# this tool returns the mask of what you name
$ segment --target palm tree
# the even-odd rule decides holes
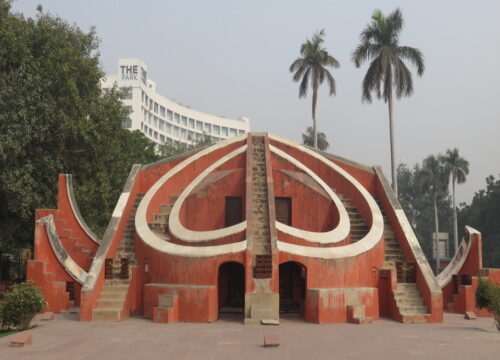
[[[423,161],[423,165],[421,170],[418,174],[418,178],[417,182],[424,191],[427,191],[433,194],[433,196],[435,231],[434,247],[436,256],[436,275],[439,271],[440,267],[440,260],[438,242],[439,226],[437,206],[437,198],[439,194],[443,192],[447,185],[447,181],[446,170],[443,164],[442,155],[435,156],[431,155]]]
[[[370,103],[372,99],[371,92],[375,93],[379,99],[383,98],[388,105],[389,113],[392,183],[393,189],[397,197],[397,171],[395,153],[393,117],[393,91],[398,99],[404,96],[410,96],[413,92],[413,84],[412,75],[403,60],[406,60],[416,66],[418,77],[423,74],[425,67],[422,53],[416,48],[399,45],[399,35],[403,26],[402,12],[398,8],[386,17],[380,10],[375,10],[372,16],[372,21],[361,33],[360,38],[361,42],[352,54],[352,59],[358,69],[364,61],[371,61],[362,84],[362,100]]]
[[[452,189],[453,211],[454,240],[454,249],[455,255],[458,249],[458,235],[457,216],[457,212],[455,202],[455,183],[461,184],[464,183],[469,172],[469,165],[468,161],[463,158],[459,156],[459,150],[456,148],[452,150],[448,149],[443,159],[448,180],[451,174]]]
[[[312,107],[313,129],[314,138],[313,145],[317,149],[317,136],[316,113],[317,94],[319,86],[326,79],[329,86],[329,96],[336,94],[335,81],[327,67],[338,68],[341,64],[332,56],[328,52],[323,46],[325,32],[322,30],[319,32],[315,33],[311,39],[307,39],[301,46],[300,51],[301,57],[297,58],[290,66],[289,71],[293,73],[293,80],[297,82],[300,80],[299,91],[299,98],[307,95],[308,86],[310,82],[313,91],[312,100]]]
[[[314,138],[313,129],[312,127],[307,127],[306,131],[307,132],[302,134],[302,143],[305,145],[309,146],[313,146],[314,142]],[[326,136],[323,132],[318,132],[317,135],[317,148],[320,150],[325,151],[329,147],[329,143]]]

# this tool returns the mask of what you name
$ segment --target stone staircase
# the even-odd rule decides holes
[[[84,244],[80,242],[80,238],[74,237],[72,229],[67,226],[67,221],[63,219],[58,218],[54,218],[58,235],[67,252],[80,267],[86,271],[90,270],[94,257],[90,248]]]
[[[252,169],[252,180],[253,196],[251,200],[252,217],[250,224],[252,233],[250,234],[251,238],[250,244],[253,255],[252,263],[253,267],[253,279],[255,286],[255,290],[248,294],[245,294],[245,324],[279,324],[279,295],[271,291],[270,287],[270,283],[272,276],[272,255],[269,216],[269,210],[266,168],[265,145],[263,136],[253,136],[250,141],[253,141],[253,149],[251,154],[250,165]]]
[[[113,267],[112,272],[112,279],[106,279],[95,309],[93,309],[93,315],[92,319],[95,321],[119,321],[123,319],[123,312],[130,281],[130,266],[138,265],[135,256],[135,246],[134,242],[135,232],[135,214],[140,202],[145,194],[138,194],[135,200],[118,248],[115,257],[112,262]]]
[[[350,242],[354,243],[358,241],[364,237],[368,232],[369,228],[362,216],[356,207],[352,204],[351,200],[347,199],[341,194],[337,194],[339,198],[342,202],[348,214],[350,222],[351,227],[350,234]]]
[[[414,262],[407,262],[402,251],[400,243],[395,234],[388,218],[378,197],[374,197],[382,213],[384,224],[384,260],[383,269],[396,270],[397,280],[396,288],[393,292],[395,303],[401,317],[401,321],[405,323],[421,323],[425,322],[425,316],[429,315],[427,312],[427,307],[424,303],[419,289],[416,283],[416,271]]]
[[[171,201],[167,204],[160,204],[160,212],[153,215],[153,221],[150,223],[148,223],[150,229],[163,239],[168,239],[168,233],[169,229],[168,227],[169,217],[173,206],[179,195],[174,195],[176,196],[171,196]]]

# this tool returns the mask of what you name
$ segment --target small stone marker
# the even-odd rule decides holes
[[[477,318],[477,317],[474,312],[465,312],[464,318],[468,320],[476,320]]]
[[[25,331],[23,332],[17,333],[11,341],[11,346],[16,347],[21,347],[25,345],[31,345],[32,343],[32,337],[31,333]]]
[[[40,320],[44,321],[53,320],[54,318],[54,313],[52,312],[44,312],[41,317]]]
[[[280,345],[279,341],[279,337],[276,335],[265,335],[264,338],[264,347],[277,347]]]

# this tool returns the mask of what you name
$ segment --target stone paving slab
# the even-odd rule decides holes
[[[74,314],[56,314],[53,322],[41,321],[39,315],[35,320],[40,326],[31,330],[33,342],[29,347],[15,348],[9,346],[14,334],[0,339],[0,359],[103,359],[201,359],[205,360],[220,359],[242,360],[249,359],[312,359],[316,360],[329,359],[442,359],[465,360],[498,359],[500,351],[500,333],[493,326],[493,318],[480,318],[474,321],[465,320],[461,314],[446,314],[444,324],[403,324],[387,319],[378,320],[369,325],[340,324],[326,325],[307,323],[297,318],[281,319],[281,326],[244,326],[241,321],[231,318],[226,318],[215,323],[199,324],[182,323],[174,324],[161,324],[140,318],[131,318],[122,322],[105,323],[79,322]],[[280,347],[264,348],[262,339],[269,334],[278,335],[280,342]]]

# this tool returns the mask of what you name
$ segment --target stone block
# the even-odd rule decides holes
[[[25,345],[31,345],[32,343],[32,335],[30,332],[22,331],[24,332],[17,333],[11,341],[11,346],[16,347],[21,347]]]
[[[277,347],[280,345],[279,338],[277,335],[265,335],[264,338],[264,347]]]
[[[476,320],[477,318],[477,317],[474,312],[465,312],[464,318],[468,320]]]
[[[41,317],[40,320],[44,321],[53,320],[54,318],[54,313],[52,312],[44,312]]]

